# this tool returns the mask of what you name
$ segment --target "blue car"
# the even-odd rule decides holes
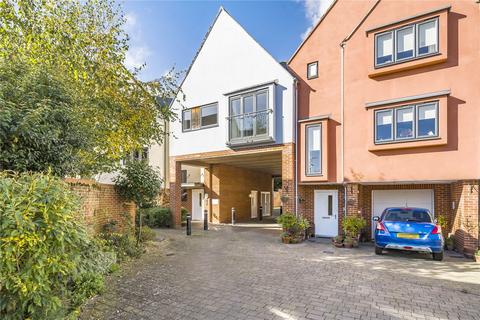
[[[376,216],[372,219],[376,222],[375,237],[375,254],[382,254],[384,249],[391,249],[431,253],[434,260],[440,261],[443,259],[444,245],[444,240],[442,235],[441,228],[432,217],[428,209],[420,208],[412,208],[392,207],[384,210],[380,217]]]

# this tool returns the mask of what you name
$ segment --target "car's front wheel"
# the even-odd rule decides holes
[[[376,246],[375,249],[375,254],[380,255],[383,253],[383,248]]]
[[[444,253],[442,252],[438,253],[433,253],[433,259],[436,261],[442,261],[443,259]]]

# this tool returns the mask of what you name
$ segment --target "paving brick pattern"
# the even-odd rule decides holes
[[[223,227],[212,227],[207,233],[197,228],[189,239],[179,230],[158,231],[166,238],[162,246],[130,265],[118,275],[109,279],[107,292],[91,301],[82,314],[81,319],[331,319],[480,319],[480,265],[461,258],[448,257],[445,262],[435,262],[422,255],[390,254],[376,257],[369,245],[359,249],[337,249],[326,243],[307,242],[299,245],[284,245],[277,239],[280,231],[255,228]]]

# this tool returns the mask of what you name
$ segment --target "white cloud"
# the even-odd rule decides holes
[[[305,15],[307,19],[310,23],[310,25],[307,29],[301,36],[302,40],[305,39],[313,28],[318,22],[322,16],[326,11],[334,0],[305,0],[301,1],[304,7],[305,11]]]
[[[127,12],[125,15],[125,30],[129,36],[129,50],[127,51],[124,63],[128,69],[132,69],[137,68],[143,65],[152,54],[152,51],[144,41],[143,34],[141,26],[138,22],[137,15],[133,12]]]
[[[129,48],[129,49],[126,54],[124,64],[125,62],[125,66],[129,69],[132,69],[137,68],[143,65],[151,54],[152,53],[148,46],[138,46],[134,45]]]

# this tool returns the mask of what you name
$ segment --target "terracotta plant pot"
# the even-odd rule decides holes
[[[474,258],[477,263],[480,263],[480,255],[474,255]]]
[[[343,247],[343,243],[339,242],[333,242],[333,245],[338,248],[342,248]]]
[[[344,244],[343,244],[345,248],[353,248],[353,242],[349,242],[345,243],[344,241]]]
[[[282,243],[287,244],[291,243],[291,237],[282,237]]]

